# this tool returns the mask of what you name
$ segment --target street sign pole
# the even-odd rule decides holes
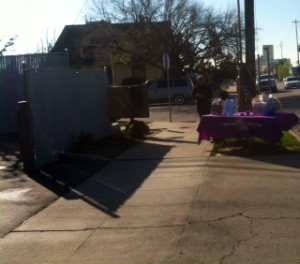
[[[169,118],[171,124],[172,122],[172,114],[171,99],[170,82],[169,75],[170,61],[168,53],[165,52],[163,55],[163,65],[167,75],[168,94],[169,111]]]

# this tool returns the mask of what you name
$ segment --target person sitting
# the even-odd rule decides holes
[[[220,93],[220,97],[222,101],[223,102],[230,97],[229,93],[225,90],[221,90]]]
[[[224,102],[225,100],[230,98],[229,93],[225,90],[218,90],[215,95],[216,97],[213,99],[211,107],[211,114],[219,115],[223,114],[222,113]]]

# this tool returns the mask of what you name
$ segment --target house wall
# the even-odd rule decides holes
[[[139,45],[133,39],[130,34],[142,34],[147,32],[147,38],[151,36],[151,44],[158,50],[163,50],[163,44],[155,36],[159,35],[170,36],[171,32],[171,24],[168,22],[157,22],[148,24],[144,22],[140,23],[113,23],[102,21],[95,21],[80,25],[66,25],[54,46],[53,51],[58,51],[69,50],[71,66],[77,68],[98,68],[102,69],[106,66],[113,66],[114,72],[115,82],[112,82],[112,77],[109,71],[109,80],[112,85],[121,85],[123,80],[127,78],[155,79],[163,77],[163,70],[149,65],[145,65],[137,58],[142,55],[136,54],[132,54],[132,51],[125,52],[111,47],[124,44],[127,48],[139,49]],[[118,64],[123,62],[124,65]]]
[[[117,86],[122,85],[123,80],[129,78],[134,77],[144,79],[146,80],[151,79],[156,79],[163,78],[163,69],[147,64],[143,68],[143,64],[140,69],[142,71],[141,76],[137,76],[136,71],[134,76],[131,63],[128,64],[114,63],[112,58],[102,51],[99,46],[94,49],[92,64],[90,64],[88,60],[80,56],[85,56],[83,52],[78,52],[76,56],[74,54],[72,55],[78,58],[74,61],[78,61],[79,63],[70,66],[80,69],[103,69],[106,67],[110,68],[112,72],[110,72],[109,80],[112,84]],[[85,48],[80,48],[83,49]],[[75,60],[70,60],[73,61]]]
[[[129,65],[115,64],[114,68],[115,72],[114,71],[115,77],[115,85],[121,85],[123,80],[127,78],[132,77],[132,73],[131,66]],[[146,65],[145,69],[146,73],[145,72],[146,80],[154,79],[158,79],[163,78],[163,73],[162,69],[155,67],[151,65]]]
[[[130,65],[116,64],[115,63],[114,67],[115,85],[121,85],[124,79],[132,76],[132,70]]]
[[[155,67],[154,67],[151,65],[147,65],[146,68],[146,72],[147,80],[156,79],[164,78],[163,77],[163,70],[159,68]]]

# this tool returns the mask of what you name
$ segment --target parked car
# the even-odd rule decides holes
[[[285,89],[294,88],[300,88],[300,79],[298,77],[294,76],[290,76],[285,78],[284,79],[284,87]]]
[[[171,79],[170,82],[170,94],[171,102],[177,105],[181,105],[188,101],[192,99],[193,83],[191,79],[192,78],[187,77],[186,78],[176,79]],[[148,88],[148,94],[149,102],[163,102],[163,101],[167,102],[169,97],[168,81],[166,80],[149,80],[145,82],[145,84]]]
[[[257,81],[257,90],[261,92],[268,92],[277,93],[278,91],[277,83],[276,79],[272,76],[269,77],[268,75],[262,75],[259,77],[259,81]]]

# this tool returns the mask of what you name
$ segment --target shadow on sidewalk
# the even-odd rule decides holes
[[[19,171],[23,169],[22,163],[20,160],[20,153],[18,144],[17,139],[17,134],[12,133],[10,134],[0,134],[0,160],[5,168],[5,175],[0,178],[11,178],[16,177],[19,175]]]
[[[116,160],[108,161],[90,160],[66,160],[53,163],[48,165],[36,172],[27,175],[37,182],[58,195],[68,200],[80,199],[109,215],[113,217],[118,217],[114,212],[125,203],[151,174],[171,147],[155,144],[143,143],[149,152],[153,150],[158,154],[155,159],[147,160]],[[89,177],[97,175],[88,181]],[[102,176],[102,171],[106,172]]]
[[[79,159],[62,159],[47,165],[37,171],[27,174],[23,173],[23,165],[21,161],[17,138],[16,136],[5,136],[1,135],[0,156],[5,170],[2,170],[1,180],[4,181],[24,176],[28,177],[58,196],[67,199],[80,199],[95,207],[113,217],[119,217],[114,213],[136,191],[149,176],[172,146],[168,146],[159,144],[146,143],[142,141],[131,143],[125,142],[123,148],[117,147],[115,141],[111,144],[105,146],[101,145],[101,151],[100,156],[106,151],[111,159],[87,159],[83,160]],[[138,146],[142,144],[142,151],[146,151],[149,153],[154,153],[155,159],[135,160],[130,159],[122,160],[118,160],[119,155],[127,151],[127,157],[130,157],[130,149],[135,146]],[[110,170],[104,175],[101,175],[102,170],[106,169],[109,165]],[[86,181],[92,176],[97,175],[97,181],[92,180]],[[120,148],[116,151],[112,151],[113,147]],[[93,154],[97,157],[97,152]],[[177,138],[172,141],[176,142]],[[9,187],[14,189],[14,186]],[[163,140],[166,142],[170,140]]]
[[[115,212],[130,198],[157,167],[165,155],[173,147],[147,143],[143,143],[143,150],[147,149],[148,154],[153,150],[156,154],[155,159],[119,159],[117,158],[99,172],[90,180],[78,186],[66,195],[63,197],[66,199],[80,199],[95,207],[113,217],[117,218],[118,216]]]

